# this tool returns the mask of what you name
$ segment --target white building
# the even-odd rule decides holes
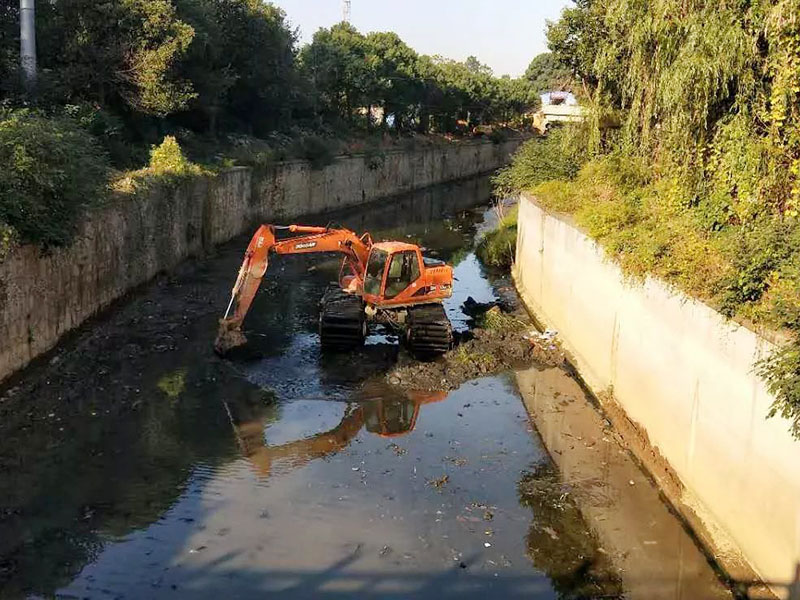
[[[555,122],[578,122],[584,120],[584,113],[573,93],[564,91],[552,91],[541,94],[541,107],[540,111],[546,123]]]

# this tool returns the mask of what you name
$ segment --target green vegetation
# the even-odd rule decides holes
[[[494,179],[495,188],[499,194],[510,194],[517,190],[530,189],[536,185],[550,180],[571,179],[577,174],[582,162],[582,149],[575,139],[575,131],[557,127],[545,138],[535,138],[525,143],[512,158],[511,166],[500,171]]]
[[[178,369],[170,373],[164,374],[157,383],[157,386],[169,399],[174,400],[181,396],[184,392],[186,387],[186,369]]]
[[[314,36],[312,42],[299,52],[299,72],[313,87],[311,112],[331,122],[339,121],[366,129],[387,128],[404,131],[452,133],[486,123],[508,123],[518,118],[538,101],[527,79],[495,78],[490,68],[471,57],[462,63],[437,56],[420,56],[394,33],[381,32],[364,35],[348,24],[342,23],[329,29],[320,29]]]
[[[140,192],[151,189],[156,186],[173,186],[191,177],[204,176],[213,176],[214,171],[193,162],[187,158],[175,137],[171,136],[166,136],[160,145],[154,145],[150,150],[150,157],[148,165],[141,169],[122,173],[112,179],[110,186],[114,192],[125,195],[130,199]]]
[[[572,73],[569,68],[562,64],[557,56],[551,52],[536,55],[527,68],[525,78],[530,81],[534,92],[538,94],[550,91],[558,91],[571,90],[574,84]]]
[[[2,173],[0,188],[0,253],[19,241],[55,245],[69,243],[82,209],[102,202],[105,183],[101,174],[110,167],[120,172],[113,175],[115,191],[136,189],[136,182],[195,175],[207,169],[246,165],[264,169],[278,160],[303,157],[317,169],[331,163],[337,154],[366,151],[369,168],[381,169],[386,146],[427,143],[416,134],[436,135],[442,144],[454,135],[471,133],[477,125],[516,125],[537,100],[529,79],[498,78],[473,56],[462,62],[420,55],[391,32],[363,34],[345,22],[317,32],[311,43],[301,49],[282,9],[261,0],[123,0],[97,3],[80,0],[69,2],[39,2],[36,15],[39,73],[36,93],[25,92],[19,70],[19,6],[13,1],[0,8],[0,105]],[[495,127],[487,128],[492,141],[500,142],[504,134]]]
[[[569,213],[634,277],[654,274],[736,318],[763,326],[788,330],[796,340],[757,367],[778,399],[771,413],[785,416],[800,437],[800,129],[800,14],[796,0],[755,0],[751,2],[688,3],[672,0],[638,3],[628,0],[577,0],[558,22],[549,25],[548,40],[555,57],[579,82],[589,117],[583,125],[551,133],[551,139],[530,141],[511,167],[497,178],[501,190],[532,190],[549,209]],[[620,127],[606,127],[610,113],[618,117]],[[572,145],[558,144],[558,138],[570,137]]]
[[[500,268],[508,268],[513,264],[516,251],[517,223],[517,207],[501,218],[496,228],[486,233],[477,246],[476,252],[481,261],[487,265]]]
[[[161,145],[151,148],[149,170],[153,174],[159,176],[183,176],[200,174],[202,170],[199,166],[192,163],[185,157],[176,139],[172,136],[166,136]]]
[[[510,314],[503,312],[499,307],[495,306],[490,309],[480,316],[477,322],[477,326],[482,329],[504,333],[509,333],[523,331],[530,328],[525,322]]]
[[[332,163],[334,159],[334,152],[330,144],[318,136],[304,136],[294,140],[292,146],[293,154],[298,157],[309,161],[313,169],[320,169]]]
[[[499,361],[491,352],[476,350],[463,344],[458,346],[454,352],[454,360],[462,365],[476,368],[480,372],[491,372],[497,368]]]
[[[107,178],[107,159],[100,146],[93,137],[68,118],[41,118],[22,110],[0,118],[0,229],[0,258],[18,238],[37,243],[45,247],[61,246],[69,242],[78,225],[82,211],[101,201],[105,194]]]

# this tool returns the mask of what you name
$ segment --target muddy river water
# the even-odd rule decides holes
[[[400,394],[383,383],[382,376],[400,352],[390,336],[374,334],[361,355],[321,355],[316,332],[317,301],[338,267],[334,258],[289,257],[274,260],[247,322],[251,353],[231,361],[219,360],[211,350],[217,320],[225,306],[247,239],[238,239],[202,261],[193,262],[145,287],[66,340],[54,353],[14,378],[0,393],[0,597],[129,598],[347,598],[727,598],[730,594],[706,559],[578,385],[563,369],[533,369],[474,380],[447,394]],[[456,264],[456,292],[446,307],[458,330],[470,327],[460,305],[470,296],[481,303],[512,294],[507,280],[486,274],[472,252],[476,235],[496,217],[489,207],[489,182],[482,178],[307,222],[323,224],[332,219],[358,231],[369,230],[376,239],[410,239],[425,246],[430,254]]]

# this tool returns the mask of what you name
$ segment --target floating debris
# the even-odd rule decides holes
[[[407,453],[406,449],[394,443],[392,443],[387,446],[387,449],[391,449],[394,453],[397,456],[401,456]]]
[[[448,475],[441,476],[443,477],[430,480],[426,480],[428,485],[440,490],[448,483],[449,479]],[[441,514],[438,510],[436,514]]]

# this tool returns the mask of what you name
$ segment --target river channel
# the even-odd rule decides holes
[[[402,394],[385,385],[382,375],[402,352],[393,338],[378,331],[359,354],[322,355],[316,330],[318,299],[338,270],[338,259],[329,257],[283,257],[273,260],[246,324],[251,343],[247,355],[228,361],[214,356],[212,343],[247,241],[245,236],[148,284],[69,337],[50,355],[16,376],[0,392],[0,597],[129,598],[534,598],[731,598],[710,563],[615,436],[576,381],[563,369],[535,369],[474,380],[447,394]],[[480,178],[374,204],[342,214],[306,218],[305,224],[339,223],[378,239],[403,239],[423,245],[429,254],[455,264],[455,293],[445,306],[457,330],[466,331],[471,323],[460,307],[469,296],[482,303],[513,294],[508,279],[487,273],[474,256],[475,239],[496,217],[489,203],[489,181]]]

